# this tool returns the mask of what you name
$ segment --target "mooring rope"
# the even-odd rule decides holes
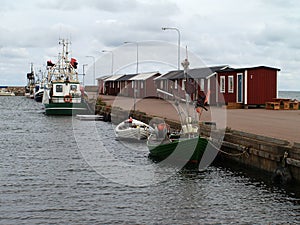
[[[246,157],[249,157],[249,153],[248,152],[250,147],[243,147],[244,150],[240,153],[232,153],[226,152],[222,150],[209,140],[209,142],[212,146],[213,147],[218,151],[224,154],[231,156],[237,157],[241,156],[245,154]]]

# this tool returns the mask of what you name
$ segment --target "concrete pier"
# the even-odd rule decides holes
[[[271,174],[281,182],[300,181],[300,138],[298,125],[300,124],[300,110],[287,110],[273,111],[262,109],[231,109],[226,111],[227,126],[222,146],[218,158],[219,162],[225,161],[229,161],[237,163],[248,168],[256,168]],[[173,128],[180,127],[178,114],[174,107],[170,102],[159,99],[137,99],[135,118],[148,123],[152,117],[157,116],[165,119]],[[112,115],[112,120],[117,122],[127,116],[128,112],[132,112],[132,99],[122,97],[108,96],[100,96],[106,104],[118,109],[113,112],[119,112],[119,115]],[[212,122],[210,112],[212,108],[202,115],[200,124],[201,128],[201,135],[209,137],[212,132],[217,132]]]

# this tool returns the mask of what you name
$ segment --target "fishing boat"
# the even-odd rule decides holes
[[[207,139],[199,137],[198,128],[194,127],[191,123],[186,123],[188,124],[181,126],[184,128],[178,133],[172,133],[170,134],[165,130],[160,129],[155,127],[156,132],[150,134],[148,139],[147,144],[149,151],[149,158],[153,159],[156,162],[160,162],[166,159],[166,163],[177,165],[187,168],[198,168],[200,161],[208,143]],[[164,122],[157,125],[158,128],[160,126],[165,127]]]
[[[37,76],[38,79],[37,80],[35,86],[34,97],[35,101],[40,102],[42,102],[43,99],[44,89],[48,87],[46,87],[47,85],[47,80],[44,76],[44,72],[43,74],[41,70],[40,70],[38,75]]]
[[[171,133],[168,125],[161,119],[156,119],[152,120],[150,125],[154,128],[154,132],[151,133],[147,141],[147,146],[149,150],[149,158],[156,162],[161,162],[178,166],[181,168],[197,169],[199,165],[208,143],[207,139],[200,137],[199,132],[199,119],[200,117],[197,113],[203,112],[198,108],[202,108],[206,109],[203,102],[199,103],[195,102],[191,103],[189,95],[191,93],[185,93],[185,99],[181,99],[173,94],[169,93],[167,94],[175,98],[175,105],[180,116],[181,124],[181,130],[175,133]],[[182,64],[184,68],[185,80],[185,84],[188,85],[187,72],[189,63],[186,59]],[[179,102],[184,100],[185,104]],[[158,91],[166,92],[158,89]]]
[[[42,84],[41,86],[36,86],[36,90],[34,94],[34,97],[35,101],[40,102],[42,102],[44,92],[44,88]]]
[[[152,131],[153,129],[149,125],[138,120],[134,119],[130,117],[130,118],[125,120],[117,125],[115,129],[115,132],[117,139],[131,139],[138,140],[147,139],[147,138]]]
[[[35,82],[35,75],[33,65],[33,63],[31,63],[30,66],[30,71],[31,72],[27,73],[27,85],[25,87],[25,97],[33,99],[34,98]]]
[[[57,63],[53,63],[49,60],[47,63],[47,68],[48,74],[47,78],[48,88],[44,89],[43,99],[43,103],[45,106],[45,115],[67,115],[88,114],[90,109],[82,91],[80,88],[80,83],[78,77],[77,66],[78,64],[76,59],[74,58],[69,59],[69,41],[64,39],[60,39],[59,43],[62,47],[62,52],[58,55],[58,59]]]
[[[44,79],[35,85],[35,87],[34,98],[36,102],[41,102],[43,101],[43,97],[45,90],[49,89],[47,87],[46,79],[44,77]]]

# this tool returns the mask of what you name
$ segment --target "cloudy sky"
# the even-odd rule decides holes
[[[181,54],[183,60],[184,48],[188,45],[188,51],[196,55],[204,65],[229,65],[233,67],[244,67],[262,65],[274,67],[281,69],[278,80],[279,90],[300,90],[300,1],[294,0],[253,0],[249,1],[233,0],[161,0],[63,0],[39,0],[21,1],[1,0],[0,15],[0,85],[26,85],[26,74],[30,69],[30,63],[33,62],[36,70],[44,69],[46,61],[50,59],[54,62],[59,50],[58,42],[59,38],[68,38],[72,42],[71,55],[79,61],[79,73],[82,73],[82,64],[88,64],[87,71],[91,74],[93,61],[92,55],[96,61],[96,77],[109,74],[111,70],[111,54],[100,52],[104,49],[112,51],[115,59],[114,72],[120,72],[124,62],[118,64],[118,58],[130,58],[127,63],[134,62],[136,44],[124,44],[125,41],[139,42],[141,54],[148,55],[145,61],[159,61],[154,54],[160,47],[161,43],[170,47],[170,62],[166,60],[170,70],[177,67],[177,49],[178,33],[173,30],[162,31],[160,27],[177,27],[180,31],[182,49]],[[145,70],[160,70],[160,67],[152,68],[141,64],[139,72],[146,72]],[[93,84],[93,76],[87,74],[86,83]],[[132,58],[122,55],[123,51],[131,53]]]

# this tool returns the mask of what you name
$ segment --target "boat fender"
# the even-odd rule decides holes
[[[273,182],[283,184],[283,185],[288,183],[291,182],[292,178],[292,176],[290,170],[288,169],[286,160],[288,156],[288,152],[285,152],[281,161],[281,165],[277,168],[275,170],[272,178]]]
[[[157,125],[158,135],[159,138],[165,138],[165,137],[167,133],[167,128],[165,123],[161,123]]]
[[[274,172],[272,177],[272,181],[275,183],[277,183],[283,185],[290,183],[292,179],[292,176],[288,168],[286,167],[278,167]]]
[[[64,102],[68,103],[72,102],[72,96],[70,95],[65,95],[64,98]]]

